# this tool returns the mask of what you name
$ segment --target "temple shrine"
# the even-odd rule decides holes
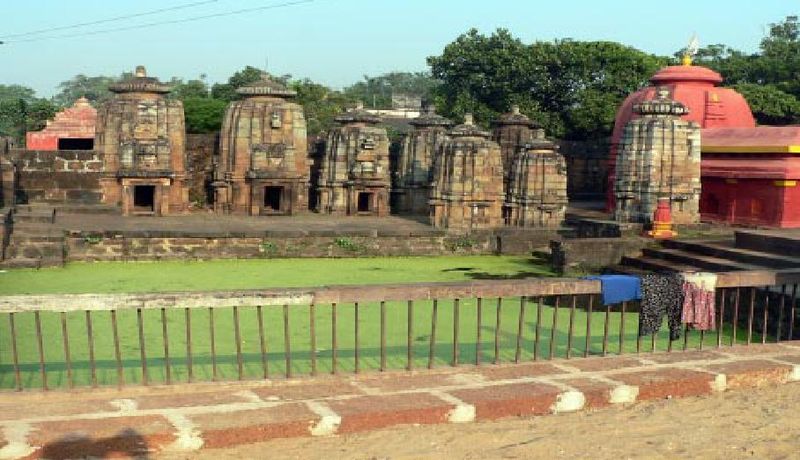
[[[700,132],[698,123],[680,118],[688,114],[688,108],[683,104],[669,98],[669,89],[661,87],[654,98],[635,104],[633,110],[637,117],[629,121],[624,130],[616,160],[616,177],[614,190],[616,202],[615,211],[616,221],[628,222],[651,223],[660,199],[666,200],[670,205],[672,224],[693,224],[699,222],[700,178]]]
[[[397,186],[395,192],[397,196],[397,211],[401,213],[418,214],[428,214],[429,209],[430,185],[435,163],[438,159],[449,128],[453,125],[452,121],[435,113],[433,106],[427,106],[422,115],[408,122],[414,128],[402,141],[397,169]]]
[[[357,107],[339,115],[334,119],[340,125],[331,130],[326,139],[318,174],[317,211],[328,214],[385,216],[389,214],[390,167],[389,162],[389,139],[385,128],[377,126],[381,121],[379,117],[364,110],[361,103]]]
[[[431,224],[436,227],[446,228],[456,232],[467,233],[474,230],[495,228],[503,225],[502,206],[504,200],[502,158],[499,144],[490,139],[490,133],[481,129],[474,124],[472,114],[467,113],[463,124],[457,126],[449,131],[448,138],[443,146],[441,159],[436,162],[431,189],[430,212]]]
[[[543,137],[543,130],[527,116],[522,114],[518,105],[513,105],[510,112],[503,114],[493,122],[492,139],[500,145],[503,162],[504,178],[504,192],[509,190],[508,184],[510,177],[511,168],[518,150],[538,137]]]
[[[567,195],[567,170],[565,158],[558,150],[558,144],[545,138],[543,130],[537,130],[536,137],[518,149],[510,165],[508,189],[504,206],[505,221],[507,225],[522,227],[549,228],[559,228],[564,221],[568,202]]]
[[[744,97],[732,89],[717,87],[722,81],[721,75],[705,67],[692,65],[690,59],[685,58],[683,65],[669,66],[658,71],[651,79],[652,85],[635,92],[625,100],[618,111],[611,141],[609,183],[607,209],[612,210],[617,206],[614,185],[620,163],[617,158],[624,142],[623,135],[627,123],[643,115],[633,111],[636,105],[654,97],[660,88],[666,88],[670,99],[682,103],[689,112],[681,116],[683,120],[696,122],[700,126],[701,180],[700,215],[703,220],[730,224],[755,225],[784,228],[800,227],[800,190],[796,187],[800,176],[800,126],[756,126],[751,110]]]
[[[96,148],[103,157],[103,176],[100,182],[104,203],[121,205],[123,214],[154,215],[164,215],[184,212],[188,203],[188,189],[185,185],[185,134],[183,105],[180,101],[165,98],[172,88],[148,76],[143,66],[138,66],[132,78],[111,85],[109,89],[114,93],[114,97],[99,107],[95,140]]]
[[[70,107],[56,114],[53,120],[48,120],[46,126],[43,130],[26,133],[26,149],[47,151],[64,150],[92,150],[94,147],[95,129],[97,117],[97,111],[86,98],[81,97]]]
[[[307,210],[309,174],[306,123],[302,106],[292,101],[297,93],[264,75],[260,81],[238,88],[237,93],[245,97],[241,100],[231,102],[226,111],[221,131],[219,153],[215,170],[215,209],[220,212],[256,215],[280,214],[288,215]]]

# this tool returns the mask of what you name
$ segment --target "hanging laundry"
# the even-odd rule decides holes
[[[638,276],[624,275],[599,275],[585,277],[582,279],[591,280],[597,280],[601,281],[601,285],[603,305],[609,305],[622,302],[641,299],[641,280]]]
[[[639,335],[643,336],[655,333],[660,329],[664,316],[667,316],[671,341],[680,338],[682,325],[681,320],[683,301],[683,278],[678,274],[647,274],[641,278],[641,291],[642,297],[639,321]]]
[[[684,299],[682,307],[682,321],[696,330],[712,330],[716,328],[715,321],[716,312],[715,309],[715,292],[717,280],[717,275],[712,273],[700,272],[695,273],[684,273],[682,289]]]

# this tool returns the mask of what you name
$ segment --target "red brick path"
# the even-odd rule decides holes
[[[466,366],[428,371],[320,377],[312,379],[141,387],[50,392],[0,393],[0,458],[69,458],[78,455],[112,456],[223,447],[283,437],[320,436],[357,432],[403,424],[459,423],[513,416],[544,415],[655,399],[702,395],[729,389],[800,381],[800,341],[777,344],[728,347],[710,350],[591,358],[504,365]]]

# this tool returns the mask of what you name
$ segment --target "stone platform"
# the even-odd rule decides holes
[[[775,344],[725,347],[694,351],[583,358],[515,364],[471,366],[425,371],[319,377],[293,380],[97,389],[52,392],[0,393],[0,458],[72,458],[77,456],[146,455],[163,451],[190,452],[289,437],[338,435],[408,424],[465,423],[507,417],[527,417],[582,410],[590,410],[647,400],[706,395],[716,392],[800,381],[800,341]]]

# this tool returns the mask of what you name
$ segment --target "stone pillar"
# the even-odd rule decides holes
[[[686,106],[669,98],[669,91],[665,88],[659,88],[656,98],[634,105],[634,112],[641,116],[629,122],[625,127],[616,162],[616,176],[614,190],[616,200],[615,219],[624,222],[651,223],[660,197],[669,198],[673,224],[690,224],[699,222],[700,174],[700,129],[699,124],[680,118],[689,113]]]

